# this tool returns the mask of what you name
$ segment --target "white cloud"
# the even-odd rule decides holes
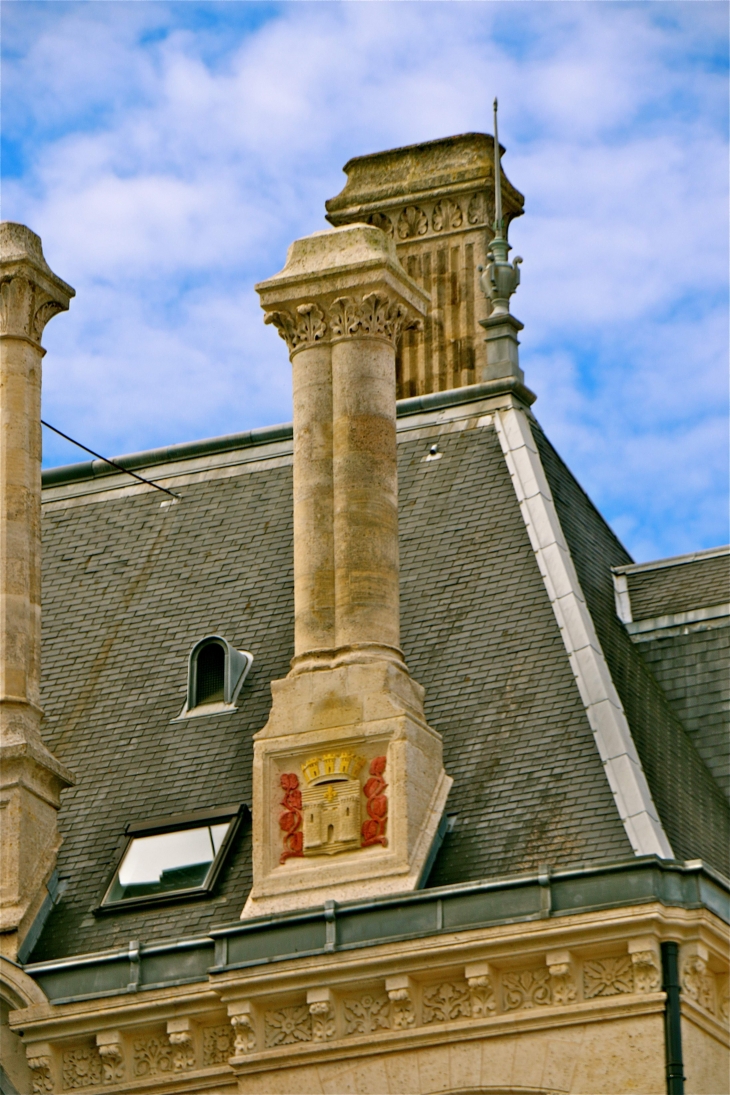
[[[25,159],[22,174],[5,182],[3,217],[23,220],[41,233],[50,265],[79,290],[71,312],[46,328],[46,417],[103,451],[135,449],[264,424],[290,415],[289,368],[283,345],[262,325],[252,283],[280,268],[290,240],[322,226],[323,204],[345,182],[339,167],[355,154],[489,126],[491,98],[500,94],[507,173],[526,196],[526,216],[513,225],[513,243],[526,261],[514,309],[524,322],[523,364],[540,397],[536,409],[560,451],[636,552],[665,553],[722,540],[724,434],[716,407],[725,398],[727,244],[726,9],[719,4],[291,3],[264,12],[258,4],[109,3],[5,5],[4,128]]]

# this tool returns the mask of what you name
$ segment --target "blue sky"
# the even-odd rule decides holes
[[[351,156],[466,131],[491,129],[491,100],[499,94],[506,174],[526,196],[526,215],[512,226],[511,242],[525,260],[513,310],[524,323],[521,352],[528,383],[539,395],[534,411],[561,453],[638,561],[707,547],[727,541],[728,187],[728,6],[723,2],[438,2],[198,3],[6,0],[2,5],[3,218],[26,223],[41,235],[50,266],[78,290],[70,311],[45,328],[44,418],[107,456],[290,419],[290,372],[285,346],[263,322],[253,284],[280,269],[290,240],[323,227],[324,202],[345,183],[341,167]],[[45,465],[84,460],[84,454],[46,434]]]

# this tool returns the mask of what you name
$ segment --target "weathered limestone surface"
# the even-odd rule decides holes
[[[67,308],[74,290],[50,271],[43,256],[40,239],[24,226],[4,221],[0,226],[0,780],[2,819],[0,846],[0,946],[4,955],[13,958],[45,897],[45,885],[53,869],[59,843],[56,822],[61,790],[73,783],[72,777],[48,750],[41,739],[40,680],[40,560],[41,436],[40,412],[42,347],[40,341],[44,326],[53,315]]]
[[[397,394],[399,399],[468,385],[507,375],[494,369],[500,354],[490,345],[495,336],[503,348],[504,322],[486,345],[479,325],[491,315],[490,302],[480,290],[479,267],[487,264],[495,216],[493,139],[485,134],[471,133],[351,159],[344,168],[348,181],[340,194],[326,202],[327,217],[334,226],[361,221],[380,227],[394,241],[399,259],[406,271],[431,297],[421,330],[408,330],[397,350]],[[505,226],[523,211],[523,196],[502,176],[502,195]],[[509,331],[515,345],[519,324]]]
[[[358,224],[314,234],[293,244],[281,274],[257,286],[267,319],[288,343],[294,374],[294,515],[295,655],[289,677],[272,683],[273,704],[268,724],[256,737],[254,759],[254,887],[244,910],[247,916],[416,887],[436,833],[451,781],[443,772],[441,739],[425,722],[422,689],[409,676],[400,647],[396,434],[395,349],[403,330],[419,321],[428,304],[427,295],[402,271],[391,239],[376,227]]]

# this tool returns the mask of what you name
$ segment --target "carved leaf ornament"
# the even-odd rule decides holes
[[[409,238],[425,235],[428,230],[428,221],[425,212],[417,206],[411,205],[404,208],[399,216],[397,224],[397,233],[399,238],[403,240]]]

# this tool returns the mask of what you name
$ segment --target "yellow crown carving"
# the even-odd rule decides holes
[[[307,783],[311,783],[327,777],[339,776],[355,779],[365,762],[365,758],[358,756],[354,753],[346,751],[338,752],[333,751],[310,758],[300,766]]]

